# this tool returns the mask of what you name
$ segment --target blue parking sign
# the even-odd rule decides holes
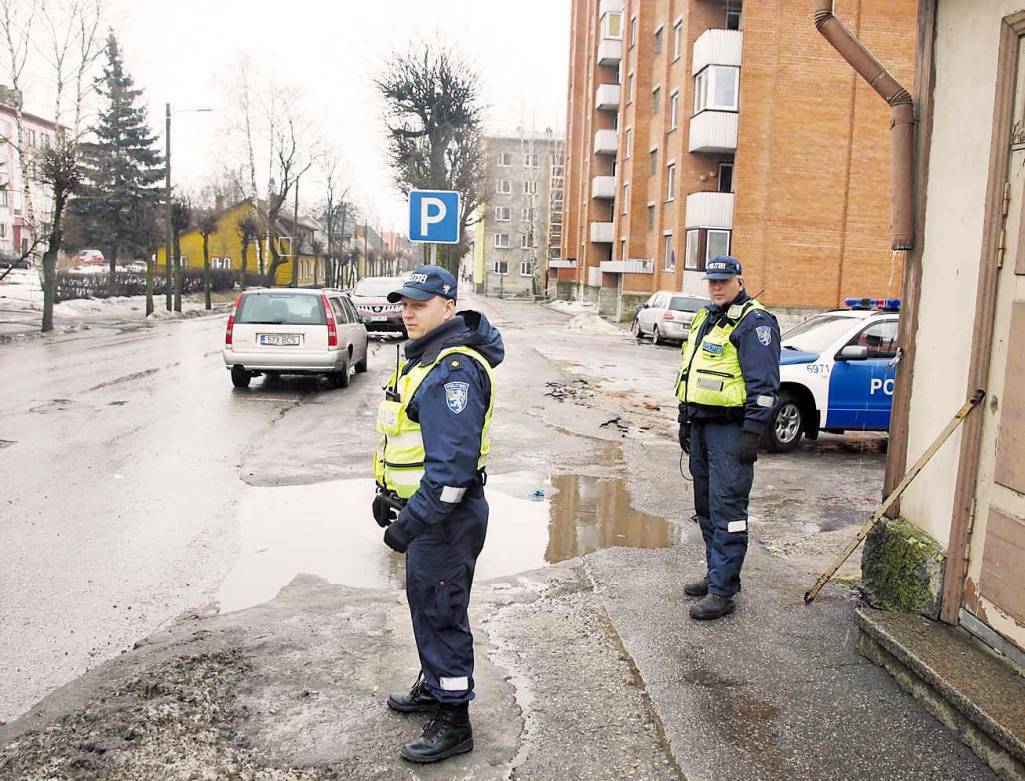
[[[414,242],[424,242],[448,244],[455,244],[459,242],[459,193],[454,191],[424,190],[411,190],[409,197],[409,239]]]

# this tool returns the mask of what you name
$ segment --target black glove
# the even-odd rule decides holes
[[[386,527],[384,535],[384,541],[386,545],[395,551],[403,554],[407,549],[413,537],[406,528],[404,522],[399,521],[390,524]]]
[[[398,515],[398,510],[385,499],[380,492],[375,495],[372,506],[373,517],[380,527],[387,527],[397,519]]]
[[[689,454],[690,448],[690,443],[691,425],[688,421],[680,423],[678,436],[680,445],[682,450],[685,454]]]
[[[748,431],[742,431],[738,453],[738,460],[744,464],[749,464],[757,461],[760,442],[761,438],[760,434]]]

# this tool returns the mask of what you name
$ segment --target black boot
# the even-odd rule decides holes
[[[438,706],[438,702],[432,695],[427,687],[422,670],[409,692],[394,692],[389,695],[387,702],[390,709],[403,713],[426,712],[432,711]]]
[[[735,611],[736,604],[732,597],[727,597],[710,593],[691,607],[689,613],[691,618],[697,620],[712,620],[721,618]]]
[[[473,738],[472,729],[468,715],[468,704],[457,705],[439,704],[430,721],[425,724],[422,735],[417,741],[404,745],[400,752],[403,759],[422,764],[435,762],[473,749]]]
[[[698,580],[687,582],[684,587],[684,593],[689,596],[702,597],[708,594],[709,583],[709,579],[707,575]]]

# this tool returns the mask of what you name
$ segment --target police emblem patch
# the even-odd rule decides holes
[[[451,382],[445,384],[446,400],[447,405],[454,414],[459,414],[465,409],[468,399],[468,393],[469,385],[465,382]]]
[[[769,346],[772,339],[772,334],[770,326],[757,326],[755,330],[758,340],[765,346]]]

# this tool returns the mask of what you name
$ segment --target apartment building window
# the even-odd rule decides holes
[[[538,185],[537,181],[527,180],[523,180],[523,194],[536,194],[538,190]]]
[[[528,277],[532,276],[531,261],[521,261],[520,266],[520,277]]]
[[[666,201],[670,201],[674,200],[676,169],[675,161],[670,161],[667,165],[667,190]]]
[[[655,176],[658,172],[658,151],[657,147],[651,149],[649,154],[650,156],[650,175]]]
[[[539,167],[539,155],[536,153],[529,153],[524,155],[524,168],[534,168]]]
[[[635,75],[632,71],[628,77],[628,103],[632,103],[635,98]]]
[[[725,26],[727,30],[742,30],[742,11],[738,9],[725,10]]]
[[[719,163],[718,170],[718,192],[723,193],[729,193],[733,192],[733,163]]]
[[[33,129],[27,129],[28,144],[31,148],[36,146],[36,131]]]
[[[511,218],[511,207],[495,207],[495,221],[508,222]]]
[[[493,274],[504,276],[508,274],[508,262],[503,260],[497,260],[493,262]]]
[[[626,239],[620,239],[620,248],[619,259],[626,261],[627,257]]]
[[[652,89],[652,114],[656,115],[660,112],[661,89],[659,85]]]
[[[695,103],[694,110],[695,114],[705,110],[736,111],[738,106],[739,68],[733,66],[709,65],[695,76]]]
[[[4,223],[0,223],[0,238],[6,239],[7,235],[7,225]]]
[[[673,54],[674,60],[681,58],[683,48],[682,31],[682,20],[675,22],[673,29],[673,43],[674,49]]]
[[[560,259],[560,248],[557,246],[553,246],[549,248],[548,255],[550,259]]]
[[[677,90],[672,93],[670,97],[670,130],[675,129],[678,125],[679,103],[679,91]]]
[[[494,244],[495,248],[510,248],[510,234],[506,233],[496,233],[494,239]]]
[[[536,209],[533,207],[525,207],[521,209],[521,221],[532,222],[536,219]]]
[[[649,203],[647,207],[647,226],[649,230],[654,229],[655,225],[655,204]]]
[[[663,32],[664,28],[660,25],[655,31],[654,36],[654,52],[656,55],[662,53],[663,45]]]
[[[686,231],[685,268],[689,270],[702,270],[699,268],[700,250],[700,230],[694,229]]]
[[[521,236],[521,249],[531,249],[535,247],[534,237],[532,232]]]
[[[710,230],[707,231],[706,240],[706,250],[705,257],[706,261],[720,255],[725,255],[729,254],[730,244],[730,231],[726,230]]]
[[[624,157],[629,158],[631,155],[632,148],[633,132],[632,128],[627,128],[625,135],[625,148]]]
[[[602,18],[602,37],[607,38],[621,38],[622,34],[622,13],[606,13]]]
[[[635,45],[637,38],[637,30],[638,26],[637,23],[638,21],[636,16],[633,16],[630,21],[629,46],[632,47]]]
[[[498,154],[498,166],[503,167],[508,167],[512,166],[513,156],[511,152],[503,152]]]
[[[40,139],[41,145],[43,149],[49,149],[50,145],[50,140],[49,135],[45,133],[40,133]]]
[[[4,188],[0,189],[0,207],[6,207],[9,205],[8,198],[8,191],[5,186]]]
[[[630,189],[630,183],[626,182],[623,186],[622,205],[622,213],[627,215],[628,211]]]
[[[666,271],[675,271],[675,256],[672,243],[672,231],[665,231],[663,238],[663,259],[664,263],[663,268]]]
[[[511,180],[496,180],[496,193],[501,194],[511,194],[512,190],[512,184]]]

